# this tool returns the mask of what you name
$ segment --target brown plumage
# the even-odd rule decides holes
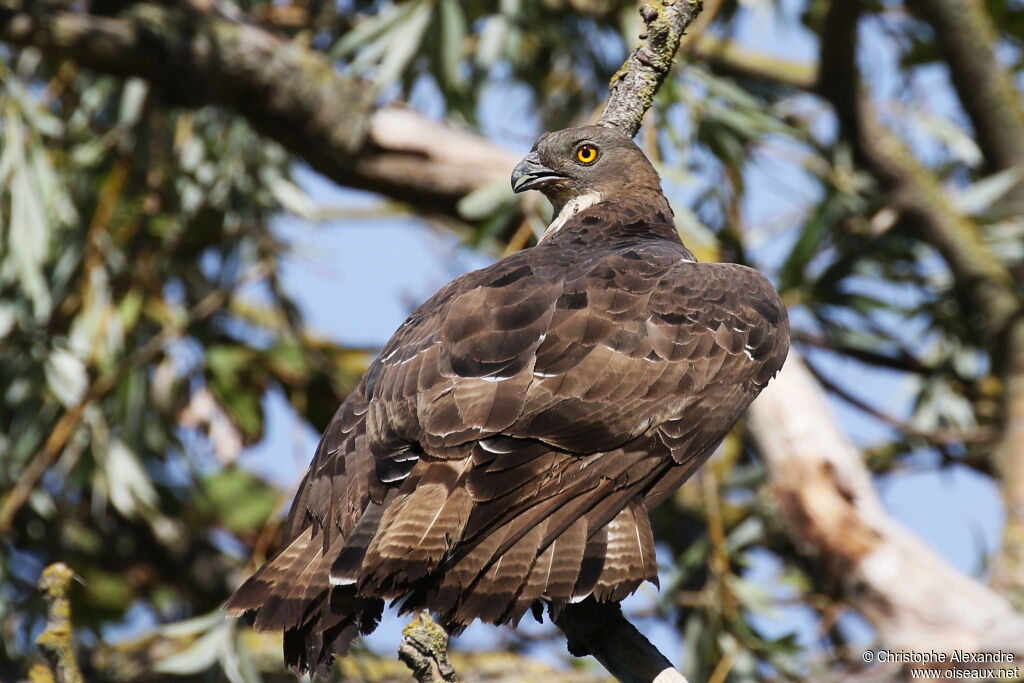
[[[541,189],[554,203],[557,216],[539,245],[452,281],[425,303],[399,328],[329,425],[292,506],[285,548],[238,589],[226,605],[231,615],[256,610],[256,628],[285,631],[286,662],[302,670],[326,670],[357,634],[375,628],[385,599],[400,599],[402,610],[429,609],[457,633],[474,619],[513,624],[541,600],[557,613],[566,603],[593,595],[597,600],[617,601],[658,576],[648,510],[683,483],[717,446],[746,407],[781,367],[789,347],[787,314],[770,283],[757,272],[739,265],[698,263],[680,241],[656,172],[632,140],[610,129],[590,126],[544,135],[512,175],[514,190]]]

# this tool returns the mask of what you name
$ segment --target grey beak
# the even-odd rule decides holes
[[[536,151],[532,151],[514,169],[511,178],[512,189],[516,193],[540,187],[552,179],[565,177],[542,165]]]

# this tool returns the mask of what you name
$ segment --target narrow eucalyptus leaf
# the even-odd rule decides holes
[[[989,210],[1010,191],[1019,185],[1024,179],[1024,168],[1018,166],[1003,170],[983,178],[966,187],[953,197],[954,204],[959,211],[970,215],[979,215]]]
[[[45,369],[48,386],[63,406],[69,408],[77,404],[84,395],[88,385],[88,374],[84,362],[74,354],[63,349],[57,349],[50,353]]]
[[[155,664],[153,668],[156,672],[181,675],[196,674],[209,668],[215,664],[223,651],[225,639],[231,636],[227,629],[215,626],[201,637],[185,650],[159,660]]]
[[[409,2],[391,5],[382,10],[375,16],[362,21],[353,29],[340,38],[330,50],[330,56],[335,59],[344,58],[359,48],[374,42],[399,22],[406,18],[415,7],[415,2]]]
[[[458,0],[439,0],[439,15],[441,39],[440,44],[441,69],[444,80],[449,87],[459,87],[463,80],[460,73],[460,64],[463,57],[466,32],[466,20]]]
[[[110,443],[105,463],[109,489],[110,502],[122,514],[129,517],[135,516],[139,512],[141,507],[152,507],[156,503],[157,495],[150,478],[143,468],[134,452],[121,439],[113,438]]]
[[[374,77],[374,82],[377,87],[384,87],[395,82],[406,69],[419,50],[433,11],[431,0],[415,0],[415,11],[403,23],[390,33],[389,51],[385,55]]]
[[[464,197],[458,202],[457,209],[459,213],[464,219],[473,221],[482,219],[495,213],[498,209],[512,201],[512,196],[507,182],[500,182],[484,186],[472,192]]]

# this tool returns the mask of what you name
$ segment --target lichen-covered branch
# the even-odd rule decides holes
[[[46,628],[36,639],[37,644],[49,663],[55,679],[58,683],[82,683],[84,679],[75,656],[69,592],[75,573],[63,563],[56,563],[44,568],[38,583],[47,604],[47,617]]]
[[[619,129],[631,137],[637,133],[655,95],[669,74],[685,30],[702,10],[701,0],[642,0],[640,12],[646,27],[640,42],[610,81],[608,100],[598,123]],[[556,624],[566,633],[570,653],[576,656],[592,655],[619,680],[625,683],[685,683],[686,679],[670,663],[622,614],[618,604],[603,604],[590,599],[581,603],[568,605],[558,616]]]
[[[647,30],[641,35],[641,43],[633,51],[622,66],[611,79],[608,99],[600,120],[600,124],[618,128],[632,137],[639,130],[643,117],[652,104],[654,96],[669,73],[685,30],[701,11],[702,5],[701,0],[643,0],[639,9]]]
[[[448,634],[442,627],[432,620],[428,613],[420,612],[403,630],[403,638],[398,650],[399,658],[409,667],[418,683],[457,683],[458,678],[448,656]]]

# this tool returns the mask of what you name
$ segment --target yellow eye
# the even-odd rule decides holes
[[[588,165],[594,163],[598,157],[598,151],[596,147],[590,144],[582,144],[576,151],[576,158],[578,162]]]

